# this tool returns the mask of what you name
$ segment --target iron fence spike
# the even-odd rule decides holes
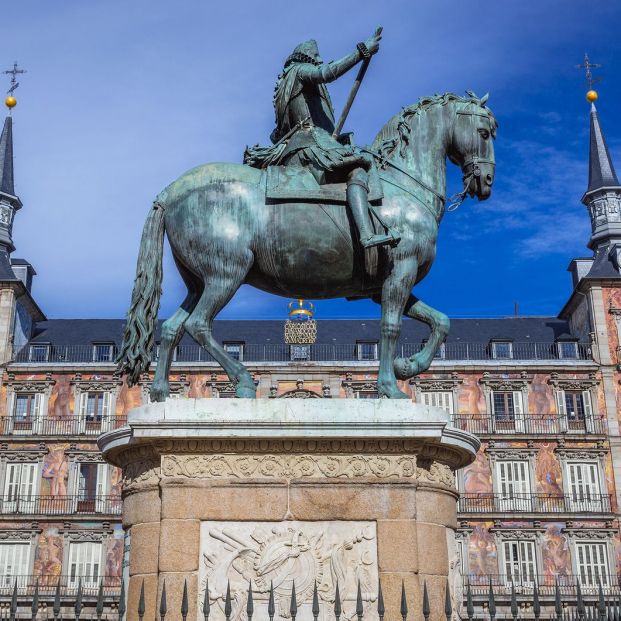
[[[401,598],[400,607],[400,613],[402,617],[403,621],[407,620],[408,611],[406,594],[405,592],[404,581],[402,580]]]
[[[145,604],[144,585],[144,577],[141,584],[140,596],[139,594],[138,611],[139,621],[142,621],[145,613],[145,608],[146,608]]]
[[[166,587],[165,578],[163,581],[162,591],[161,594],[159,612],[161,621],[164,621],[167,613]]]
[[[268,605],[268,614],[270,621],[274,621],[273,620],[275,613],[275,606],[274,595],[273,580],[270,585],[270,591]]]
[[[232,605],[230,589],[230,579],[227,583],[227,587],[225,599],[224,613],[225,615],[226,621],[230,621],[232,610]]]
[[[539,591],[537,582],[535,582],[533,594],[533,613],[536,621],[539,621],[541,612],[541,607],[539,597]]]
[[[98,594],[96,608],[96,615],[97,621],[101,621],[103,615],[104,609],[104,596],[103,583],[103,579],[100,579],[98,591]]]
[[[447,621],[450,621],[452,618],[452,601],[450,589],[450,585],[448,577],[446,581],[445,596],[445,616]]]
[[[187,585],[187,579],[188,578],[184,579],[184,584],[182,596],[181,609],[181,614],[183,621],[186,621],[189,608],[188,598]]]
[[[430,611],[430,605],[427,587],[426,580],[424,582],[423,595],[422,610],[425,621],[429,621]]]
[[[318,616],[320,611],[319,604],[317,585],[316,579],[314,585],[313,591],[312,608],[312,614],[315,621],[317,621]]]
[[[496,607],[494,595],[493,590],[492,579],[490,575],[489,582],[488,605],[488,611],[490,616],[490,620],[493,621],[496,616]]]
[[[516,596],[515,589],[515,585],[513,579],[511,582],[511,599],[510,608],[513,621],[517,621],[518,612],[519,612]]]
[[[378,599],[377,610],[380,621],[383,621],[385,613],[385,608],[382,588],[381,584],[381,580],[378,579]]]
[[[252,587],[252,583],[249,579],[248,593],[247,597],[246,610],[248,621],[251,621],[253,616],[254,610],[253,594]]]
[[[341,604],[339,587],[338,580],[337,580],[336,584],[335,597],[334,610],[336,621],[339,621],[342,612],[342,608]]]
[[[474,616],[474,608],[471,590],[470,580],[469,577],[467,582],[466,601],[466,610],[469,621],[472,621]]]
[[[61,607],[60,598],[60,577],[59,577],[56,588],[54,600],[53,605],[53,616],[55,621],[57,621],[60,614]]]
[[[362,597],[360,580],[358,580],[357,590],[356,605],[356,613],[358,621],[362,621],[363,616],[364,612]]]
[[[120,594],[119,598],[118,611],[118,617],[119,621],[123,621],[125,614],[126,610],[125,587],[125,582],[123,577],[121,577]]]
[[[209,589],[208,580],[207,578],[204,597],[203,604],[203,617],[204,621],[208,621],[210,613]]]
[[[297,614],[297,603],[295,585],[295,579],[292,582],[292,587],[290,603],[290,614],[293,621],[294,621]]]
[[[31,606],[31,615],[32,621],[35,621],[37,616],[39,603],[39,582],[37,577],[35,584],[35,589]]]

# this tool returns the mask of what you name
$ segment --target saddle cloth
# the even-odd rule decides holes
[[[268,166],[262,173],[261,183],[264,183],[266,199],[281,201],[303,202],[307,200],[332,203],[347,203],[346,194],[346,183],[337,183],[320,185],[310,171],[304,168],[296,166]],[[376,169],[373,166],[369,174],[369,202],[381,201],[383,197],[383,191],[380,179]]]

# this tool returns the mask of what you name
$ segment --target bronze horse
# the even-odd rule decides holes
[[[174,351],[185,330],[220,363],[236,387],[236,396],[255,398],[256,386],[242,363],[232,358],[212,336],[212,321],[243,283],[289,298],[370,298],[382,305],[378,394],[390,398],[409,398],[398,388],[397,379],[407,379],[427,369],[449,329],[449,318],[412,295],[412,287],[426,276],[435,258],[438,227],[445,211],[446,158],[462,168],[464,189],[460,199],[468,195],[484,200],[490,196],[495,170],[494,141],[497,123],[485,100],[469,93],[465,98],[450,93],[424,98],[389,119],[368,150],[376,158],[385,197],[375,209],[381,220],[399,233],[401,240],[396,247],[369,250],[365,259],[347,210],[342,204],[267,201],[261,170],[238,164],[220,163],[198,166],[180,177],[159,194],[147,218],[142,237],[133,292],[118,367],[132,386],[149,367],[161,291],[163,240],[166,231],[177,267],[188,289],[187,296],[175,314],[163,323],[157,368],[151,390],[152,401],[162,401],[170,394],[168,377]],[[394,358],[403,315],[429,324],[432,333],[422,350],[409,358]]]

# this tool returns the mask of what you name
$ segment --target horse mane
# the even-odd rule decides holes
[[[403,108],[386,123],[373,140],[372,149],[377,151],[384,157],[389,159],[396,153],[403,157],[410,140],[412,118],[427,111],[430,107],[438,105],[444,106],[450,102],[454,102],[477,105],[485,111],[490,119],[493,132],[497,128],[498,124],[491,110],[485,106],[488,96],[479,98],[471,91],[466,91],[466,97],[450,92],[421,97],[417,103]]]

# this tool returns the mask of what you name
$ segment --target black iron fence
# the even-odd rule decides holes
[[[59,515],[71,514],[84,515],[96,514],[115,515],[120,515],[122,508],[121,496],[115,495],[96,495],[92,496],[76,495],[65,496],[49,495],[45,496],[25,495],[0,496],[0,514]]]
[[[543,494],[513,494],[509,496],[497,494],[482,493],[478,494],[461,494],[458,505],[458,511],[462,513],[500,513],[504,512],[551,513],[611,513],[611,496],[593,494],[582,497],[567,495]]]
[[[492,343],[447,342],[441,347],[436,356],[436,360],[499,360],[535,360],[539,361],[562,360],[591,360],[591,345],[587,343],[572,343],[572,348],[562,343],[513,342],[510,347],[499,349]],[[378,347],[361,347],[362,343],[320,343],[294,348],[286,344],[260,344],[244,343],[235,350],[235,356],[247,362],[327,361],[336,362],[377,361]],[[118,347],[114,346],[103,353],[92,345],[65,345],[29,344],[14,355],[14,363],[64,363],[71,362],[112,364],[118,352]],[[213,357],[203,348],[197,345],[177,346],[174,356],[175,362],[214,362]],[[424,343],[403,343],[398,346],[396,355],[409,357],[417,353],[424,347]],[[155,347],[152,353],[152,361],[157,361],[159,350]]]
[[[572,434],[570,433],[605,435],[607,431],[607,422],[605,416],[597,415],[578,417],[559,416],[552,414],[527,414],[507,416],[499,416],[489,413],[482,413],[478,414],[456,414],[452,415],[453,426],[480,436],[510,434],[549,435]]]

